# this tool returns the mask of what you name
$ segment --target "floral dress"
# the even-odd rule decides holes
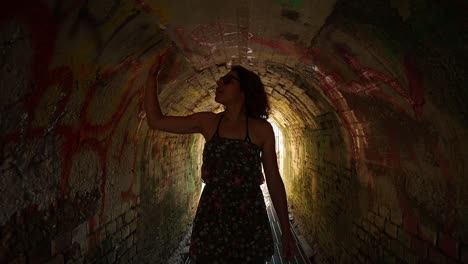
[[[221,115],[216,132],[212,139],[206,142],[203,153],[202,180],[205,184],[199,203],[193,224],[189,253],[191,259],[198,263],[247,263],[255,261],[265,262],[270,260],[274,252],[274,244],[263,195],[260,186],[265,181],[261,169],[260,147],[251,143],[248,131],[248,121],[246,125],[247,131],[245,140],[224,138],[219,136],[219,128],[223,115]]]

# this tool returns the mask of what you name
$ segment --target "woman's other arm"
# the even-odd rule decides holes
[[[288,260],[294,256],[295,254],[296,245],[290,228],[288,213],[287,199],[283,181],[280,175],[277,163],[277,159],[275,147],[275,138],[272,126],[268,122],[265,134],[265,140],[262,151],[262,161],[267,185],[270,195],[273,204],[279,220],[282,233],[282,252],[284,257]]]

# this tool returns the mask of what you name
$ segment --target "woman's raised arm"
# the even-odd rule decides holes
[[[208,112],[195,113],[187,116],[167,116],[163,115],[160,106],[158,96],[158,78],[163,66],[163,55],[158,55],[153,65],[151,66],[145,85],[144,106],[146,113],[147,122],[150,128],[156,130],[179,134],[202,133],[207,121],[214,113]]]

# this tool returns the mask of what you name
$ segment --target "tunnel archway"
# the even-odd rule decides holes
[[[444,3],[433,1],[385,1],[369,3],[364,1],[240,1],[225,3],[210,1],[200,5],[179,2],[149,1],[13,1],[5,3],[0,21],[1,43],[1,176],[0,192],[2,197],[0,262],[91,261],[165,262],[185,234],[194,215],[201,185],[200,178],[202,139],[199,135],[176,135],[148,130],[142,105],[144,81],[156,55],[167,57],[161,83],[160,101],[165,114],[182,115],[200,111],[221,111],[212,98],[214,82],[234,64],[241,64],[258,73],[266,87],[272,107],[272,118],[284,134],[283,177],[292,213],[299,229],[316,250],[315,261],[324,263],[389,262],[468,262],[467,227],[467,163],[466,52],[463,27],[466,4],[459,1]]]

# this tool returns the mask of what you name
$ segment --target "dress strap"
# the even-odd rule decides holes
[[[248,116],[246,116],[246,135],[245,140],[250,143],[251,141],[249,133],[248,124]]]
[[[216,131],[215,136],[220,137],[219,134],[219,129],[221,121],[224,115],[224,111],[221,115],[221,116],[218,122]]]

